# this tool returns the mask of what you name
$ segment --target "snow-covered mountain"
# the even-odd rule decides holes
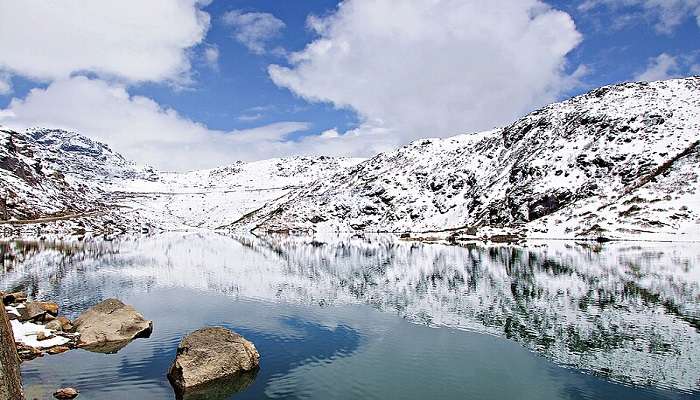
[[[188,230],[194,228],[214,229],[233,223],[244,216],[289,193],[360,162],[363,159],[322,157],[295,157],[271,159],[247,163],[241,162],[219,168],[181,173],[158,172],[156,180],[144,179],[125,179],[113,181],[109,187],[112,202],[129,208],[142,220],[147,220],[155,227],[166,229]]]
[[[75,133],[61,130],[37,129],[19,132],[0,127],[0,224],[4,218],[14,225],[32,229],[38,226],[45,232],[97,231],[186,230],[197,228],[214,228],[234,222],[244,215],[293,190],[363,161],[363,159],[319,157],[295,157],[246,163],[242,162],[214,169],[181,173],[160,172],[150,167],[139,167],[105,145]],[[5,227],[11,225],[5,220]]]
[[[695,239],[700,238],[700,147],[700,77],[648,83],[631,83],[606,87],[536,111],[509,126],[492,131],[443,139],[420,140],[397,150],[379,155],[346,171],[289,194],[239,221],[235,227],[265,231],[290,231],[455,232],[472,235],[495,229],[510,228],[531,237],[615,237]]]
[[[0,127],[0,198],[6,201],[6,210],[0,210],[0,219],[4,217],[22,220],[33,219],[50,216],[75,215],[97,210],[104,208],[101,185],[114,179],[131,179],[137,177],[145,178],[150,175],[148,170],[139,169],[103,144],[91,140],[75,133],[58,130],[35,129],[20,133]]]
[[[457,136],[446,139],[425,139],[368,160],[324,157],[296,157],[235,164],[215,169],[172,174],[133,164],[106,146],[74,133],[58,130],[32,130],[22,133],[0,128],[0,217],[31,221],[83,230],[210,229],[225,227],[238,230],[281,231],[406,232],[457,237],[489,236],[497,232],[512,232],[531,237],[603,237],[661,239],[700,239],[700,77],[646,83],[633,83],[604,87],[532,113],[509,126],[482,133]],[[8,200],[4,211],[1,199]]]

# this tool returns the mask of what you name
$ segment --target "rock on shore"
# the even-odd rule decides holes
[[[248,374],[258,370],[260,355],[252,343],[233,331],[220,327],[208,327],[193,332],[182,340],[178,348],[176,358],[171,367],[168,374],[169,380],[180,394],[192,391],[199,391],[211,384],[227,381],[243,380],[245,384],[237,386],[236,390],[241,390],[252,382]],[[228,383],[226,387],[232,387]]]
[[[87,350],[102,353],[115,353],[136,338],[150,336],[153,328],[152,321],[147,320],[131,306],[127,305],[116,299],[107,299],[84,312],[73,323],[75,329],[80,335],[79,346]]]
[[[53,393],[53,397],[60,400],[70,400],[75,398],[78,397],[79,393],[80,392],[76,389],[72,388],[62,388]]]

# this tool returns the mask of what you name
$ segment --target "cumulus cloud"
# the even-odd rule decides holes
[[[154,165],[167,170],[182,170],[211,167],[240,160],[268,158],[274,154],[293,154],[302,150],[304,144],[288,140],[288,134],[307,130],[310,125],[300,122],[283,122],[246,130],[228,132],[212,130],[179,114],[175,110],[163,107],[147,97],[129,95],[124,86],[86,77],[74,77],[53,82],[46,89],[32,89],[25,99],[13,99],[7,108],[0,111],[0,124],[20,129],[36,126],[75,130],[88,136],[107,143],[129,158],[141,163]]]
[[[655,27],[658,32],[667,34],[671,32],[690,17],[695,17],[699,26],[700,24],[700,0],[585,0],[578,8],[583,11],[590,11],[600,7],[607,7],[616,11],[627,11],[616,17],[617,21],[617,25],[622,26],[626,25],[641,18],[645,18],[654,21]]]
[[[680,70],[677,58],[665,53],[660,54],[660,55],[649,60],[646,70],[638,74],[634,78],[635,81],[652,81],[668,79],[679,76],[679,72]]]
[[[355,109],[362,121],[362,126],[351,133],[345,144],[359,144],[353,137],[362,134],[370,145],[364,148],[366,152],[421,137],[444,136],[487,129],[506,123],[538,106],[556,99],[576,82],[577,76],[565,73],[567,54],[579,44],[581,37],[570,15],[553,9],[539,0],[501,0],[479,1],[443,0],[409,0],[398,2],[363,0],[345,0],[335,13],[324,17],[310,17],[307,24],[319,36],[303,50],[290,56],[288,66],[272,65],[267,71],[275,83],[310,101],[332,102],[336,107]],[[344,135],[336,135],[339,143]]]
[[[239,42],[245,46],[252,52],[259,55],[267,52],[266,48],[269,41],[279,36],[282,30],[286,26],[284,22],[273,15],[268,13],[250,12],[245,13],[239,10],[234,10],[223,14],[222,21],[233,29],[233,37]]]
[[[109,1],[80,0],[60,1],[26,0],[0,0],[0,69],[33,79],[47,81],[66,78],[77,72],[92,72],[102,77],[117,78],[126,82],[161,81],[186,82],[189,77],[190,63],[187,50],[201,42],[209,27],[209,15],[199,8],[207,1],[197,0],[131,0]]]

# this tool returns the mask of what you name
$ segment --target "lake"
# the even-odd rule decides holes
[[[175,399],[166,374],[182,336],[204,326],[226,326],[253,341],[261,355],[261,369],[243,392],[219,394],[219,399],[507,399],[700,399],[700,246],[694,243],[654,243],[616,242],[603,244],[567,241],[533,242],[518,245],[496,244],[445,245],[410,242],[388,235],[338,236],[226,236],[213,233],[169,233],[151,236],[76,240],[7,240],[0,242],[0,254],[4,265],[0,277],[0,290],[24,289],[34,298],[58,302],[62,313],[71,318],[105,298],[114,297],[132,305],[155,324],[151,338],[137,339],[114,355],[75,350],[22,363],[22,372],[27,398],[47,398],[58,387],[73,386],[81,391],[80,399]]]

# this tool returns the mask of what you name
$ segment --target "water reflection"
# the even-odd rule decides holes
[[[69,252],[49,246],[37,251],[22,253],[6,262],[2,288],[30,287],[36,298],[59,298],[67,310],[75,313],[108,296],[138,290],[181,288],[218,292],[234,298],[276,303],[330,306],[363,303],[423,325],[452,327],[506,337],[562,365],[574,367],[617,381],[685,390],[700,390],[700,250],[692,244],[646,244],[614,243],[599,245],[558,242],[486,246],[448,246],[403,242],[392,236],[334,237],[249,236],[232,238],[208,234],[169,234],[153,237],[104,242],[93,241],[74,246]]]
[[[245,372],[232,378],[227,378],[212,382],[194,390],[176,393],[176,400],[225,400],[231,398],[236,394],[245,390],[252,385],[255,381],[258,371],[253,371]]]

